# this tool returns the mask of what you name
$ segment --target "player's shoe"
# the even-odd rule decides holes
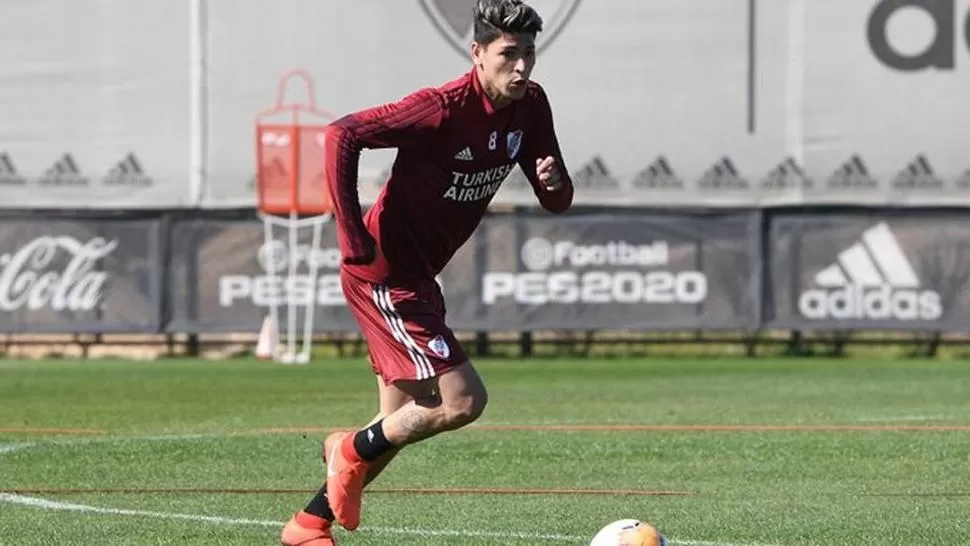
[[[333,433],[327,437],[324,444],[325,448],[327,469],[327,492],[331,508],[338,523],[347,530],[354,530],[359,527],[363,489],[369,464],[357,457],[349,458],[344,453],[354,453],[354,434],[342,433]]]
[[[297,515],[294,515],[284,527],[281,534],[280,542],[281,546],[336,546],[336,542],[332,535],[330,522],[323,520],[325,524],[325,528],[311,528],[302,526],[298,520]]]

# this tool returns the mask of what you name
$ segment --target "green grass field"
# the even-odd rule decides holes
[[[656,523],[675,544],[706,546],[950,546],[970,544],[970,364],[961,360],[679,359],[483,360],[476,362],[490,389],[490,405],[478,425],[409,447],[366,493],[362,530],[338,535],[342,545],[586,544],[601,525],[629,516]],[[0,545],[147,545],[276,544],[281,523],[303,506],[320,482],[319,440],[328,428],[356,427],[370,419],[376,409],[373,378],[362,358],[287,367],[255,361],[61,362],[0,362]]]

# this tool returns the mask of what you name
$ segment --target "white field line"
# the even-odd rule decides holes
[[[101,507],[56,501],[21,495],[0,493],[0,503],[13,504],[54,511],[69,511],[107,515],[144,517],[238,526],[256,526],[282,528],[282,522],[233,518]],[[590,538],[570,535],[538,533],[495,532],[471,530],[452,530],[381,527],[361,527],[359,532],[387,536],[411,536],[533,541],[538,540],[569,543],[586,543]],[[128,437],[118,436],[48,441],[46,445],[69,445],[103,443],[121,443],[143,441],[179,441],[218,438],[228,436],[217,434],[192,434],[187,435],[135,436]],[[684,546],[780,546],[775,544],[753,543],[738,543],[681,539],[669,539],[668,544]],[[42,446],[37,443],[17,443],[13,444],[0,444],[0,455]]]
[[[282,523],[276,521],[233,518],[126,509],[108,508],[49,500],[35,497],[0,493],[0,503],[6,503],[53,511],[66,511],[118,516],[148,517],[158,519],[181,520],[235,526],[257,526],[275,528],[282,528]],[[573,543],[586,543],[587,537],[558,534],[478,531],[472,530],[443,530],[408,528],[374,527],[361,527],[360,532],[369,534],[397,536],[452,537],[480,539],[545,541]],[[686,540],[670,540],[669,543],[685,546],[773,546],[765,544]]]

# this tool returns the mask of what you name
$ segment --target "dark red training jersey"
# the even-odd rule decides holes
[[[328,125],[325,149],[326,175],[335,210],[340,248],[344,257],[366,255],[367,233],[377,242],[376,259],[367,265],[345,265],[349,273],[375,283],[398,279],[430,279],[437,275],[479,224],[488,205],[507,175],[519,164],[532,185],[542,207],[557,214],[570,207],[574,190],[561,156],[548,99],[539,84],[530,81],[525,97],[499,110],[493,109],[474,70],[440,87],[422,89],[398,101],[348,115]],[[373,207],[362,218],[357,189],[359,155],[363,148],[393,148],[399,149],[389,177]],[[555,157],[562,176],[563,188],[550,192],[541,187],[536,174],[536,158]]]

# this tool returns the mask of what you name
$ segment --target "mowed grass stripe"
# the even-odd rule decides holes
[[[21,427],[0,427],[0,434],[19,434],[42,435],[106,435],[110,433],[106,430],[90,429],[66,428],[43,428]]]
[[[546,424],[540,425],[526,424],[480,425],[472,424],[466,430],[503,432],[512,431],[557,432],[822,432],[826,433],[837,432],[970,432],[970,425],[859,425],[807,424],[775,425],[746,424],[722,425],[697,424],[693,425],[635,424],[622,425],[614,424]],[[357,430],[353,427],[301,427],[297,428],[277,427],[244,432],[240,434],[324,434],[334,432],[344,432]]]
[[[580,495],[603,496],[689,496],[697,493],[684,491],[661,491],[622,489],[542,488],[508,488],[462,487],[441,488],[435,487],[375,487],[366,489],[368,494],[472,495]],[[42,487],[40,488],[0,488],[0,493],[20,495],[42,494],[46,495],[103,494],[177,494],[302,494],[313,495],[317,490],[301,488],[68,488]]]
[[[174,513],[166,512],[100,507],[1,493],[0,502],[53,511],[85,512],[113,516],[127,516],[181,520],[222,525],[245,525],[276,528],[283,526],[281,522],[274,521]],[[432,529],[381,527],[363,526],[357,532],[365,534],[443,538],[485,539],[527,541],[548,541],[570,543],[587,543],[588,537],[551,533],[500,532],[459,529]],[[717,541],[670,539],[668,543],[684,546],[781,546],[772,544],[756,543],[738,543]]]
[[[733,424],[729,425],[695,424],[526,424],[479,425],[472,424],[464,430],[500,432],[517,431],[552,432],[760,432],[820,432],[824,433],[845,432],[970,432],[970,425],[900,425],[776,424]],[[329,427],[273,427],[220,434],[170,435],[174,440],[189,437],[217,437],[248,436],[266,434],[325,434],[333,432],[347,432],[359,430],[352,426],[333,426]],[[18,435],[18,434],[103,436],[107,439],[133,439],[137,437],[112,434],[104,430],[59,429],[41,428],[0,428],[0,434]],[[167,437],[161,434],[152,438],[163,440]]]

